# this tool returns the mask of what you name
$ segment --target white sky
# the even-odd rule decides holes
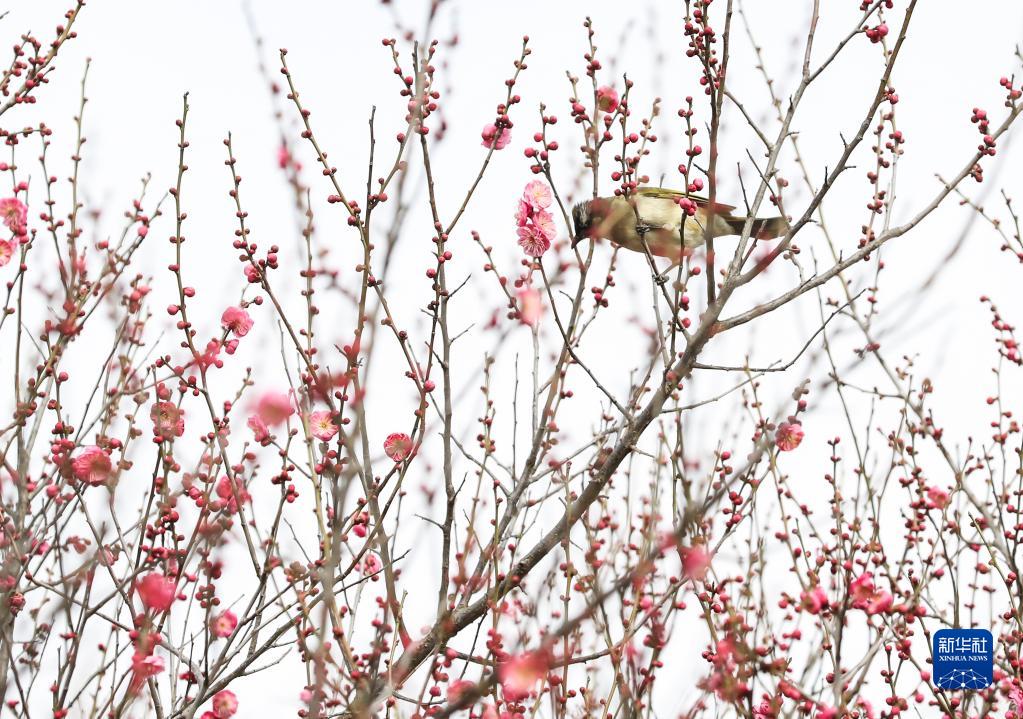
[[[276,165],[278,135],[241,4],[232,0],[178,1],[94,0],[82,11],[77,38],[61,54],[57,71],[36,107],[6,117],[8,129],[43,119],[57,130],[51,155],[63,160],[71,152],[78,86],[85,58],[90,56],[83,187],[88,202],[102,204],[106,221],[100,232],[113,233],[143,174],[152,172],[153,198],[173,184],[176,167],[176,127],[183,92],[190,92],[185,275],[210,307],[205,330],[210,331],[243,284],[230,244],[235,226],[221,139],[232,132],[255,242],[294,247],[291,198]],[[568,119],[566,70],[583,75],[584,14],[593,16],[606,73],[612,52],[634,82],[636,120],[656,94],[663,98],[663,111],[648,170],[674,184],[681,156],[676,113],[685,94],[700,95],[692,67],[683,57],[679,2],[529,1],[510,3],[453,0],[443,6],[435,26],[443,40],[458,26],[459,46],[440,48],[440,88],[450,134],[434,155],[442,214],[452,214],[482,159],[479,132],[494,114],[524,34],[531,35],[532,56],[517,88],[524,101],[513,110],[513,142],[496,160],[460,227],[455,252],[477,281],[459,319],[483,324],[501,303],[479,271],[483,259],[467,237],[470,227],[480,231],[509,275],[518,259],[511,217],[515,200],[530,175],[522,151],[538,124],[536,107],[542,101],[559,117],[556,173],[571,178],[580,163],[576,129]],[[952,203],[913,233],[889,246],[880,294],[884,325],[916,310],[896,331],[882,336],[893,357],[919,352],[919,366],[938,381],[937,403],[957,436],[985,431],[993,344],[988,311],[976,298],[991,294],[1011,322],[1023,317],[1019,290],[1022,267],[998,251],[999,240],[980,224],[924,303],[914,296],[918,281],[938,265],[969,217]],[[364,192],[367,117],[376,104],[380,163],[390,162],[405,109],[382,37],[396,36],[393,17],[419,30],[427,4],[397,0],[390,9],[375,2],[251,2],[252,15],[265,40],[263,60],[277,79],[277,47],[289,48],[288,60],[319,139],[355,196]],[[997,119],[1003,95],[997,78],[1014,71],[1013,49],[1023,33],[1023,4],[1010,0],[977,0],[955,13],[949,3],[921,2],[893,82],[899,95],[898,125],[908,138],[899,170],[897,222],[915,213],[938,189],[935,173],[948,176],[958,171],[980,139],[969,121],[972,106],[982,106]],[[860,122],[881,65],[877,48],[859,37],[828,79],[812,89],[795,126],[815,179],[821,177]],[[791,0],[750,0],[745,6],[781,96],[792,89],[810,3]],[[625,346],[641,356],[646,344],[628,318],[649,303],[644,264],[630,257],[620,262],[619,284],[600,335],[615,350],[593,359],[598,376],[613,377]],[[727,343],[711,347],[707,360],[737,364],[748,347],[760,364],[789,357],[814,329],[814,299]],[[408,254],[398,259],[390,285],[396,309],[414,327],[428,287],[422,272],[431,229],[420,209],[409,224]],[[825,208],[833,234],[847,250],[855,248],[869,195],[864,165],[845,174]],[[739,41],[729,80],[757,120],[776,129],[746,43]],[[50,0],[15,4],[0,25],[4,38],[30,27],[47,40],[64,4]],[[165,217],[142,256],[142,268],[158,276],[153,306],[160,309],[172,299],[165,284],[171,226]],[[1023,192],[1019,139],[996,164],[989,163],[985,187],[966,182],[965,190]],[[819,32],[817,60],[855,22],[859,0],[827,0]],[[354,243],[338,212],[323,203],[329,189],[317,172],[306,174],[318,206],[318,242]],[[741,166],[748,187],[753,176],[746,151],[761,157],[734,110],[725,121],[737,140],[723,149],[722,168]],[[772,295],[792,283],[792,272],[771,270],[739,305]],[[326,344],[351,337],[351,317],[334,320],[324,307],[321,340]],[[390,391],[376,409],[378,441],[387,433],[391,399],[410,402],[405,386]],[[790,213],[801,212],[806,196],[789,156],[781,170],[791,180]],[[467,368],[478,363],[491,337],[471,332],[462,348]],[[742,205],[734,172],[723,171],[721,197]],[[296,700],[289,686],[286,696],[269,696],[265,706],[292,712]],[[817,237],[812,227],[800,241],[807,266]],[[775,395],[783,398],[801,378],[797,373],[776,384]],[[820,456],[826,431],[807,431]],[[259,359],[270,367],[279,363],[271,331],[272,350]],[[410,608],[424,624],[432,619],[431,608]],[[892,39],[906,0],[896,0]],[[312,152],[302,144],[297,157],[311,167]],[[344,261],[342,280],[355,280],[351,262]],[[531,351],[524,331],[516,347],[526,355]],[[822,408],[822,424],[835,416],[833,407]],[[621,85],[608,73],[601,81]]]

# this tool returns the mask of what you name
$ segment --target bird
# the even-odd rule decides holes
[[[732,235],[741,235],[747,220],[746,215],[733,215],[735,207],[719,203],[712,203],[706,198],[665,188],[644,187],[636,189],[630,196],[600,197],[576,204],[572,210],[574,230],[573,248],[584,239],[607,239],[622,247],[633,251],[668,258],[673,268],[694,248],[703,245],[708,234],[711,238]],[[772,239],[787,233],[788,224],[784,217],[754,218],[750,236],[759,239]],[[688,215],[682,205],[688,200],[696,209],[693,215]]]

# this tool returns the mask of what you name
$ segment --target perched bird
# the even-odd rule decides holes
[[[635,190],[629,198],[620,197],[598,198],[577,204],[573,208],[574,236],[573,247],[583,239],[607,239],[627,249],[644,253],[644,240],[652,255],[669,258],[674,267],[694,248],[703,244],[708,233],[711,238],[730,235],[740,235],[746,222],[746,216],[731,214],[735,207],[716,203],[712,206],[706,198],[689,195],[688,200],[697,210],[690,217],[679,203],[687,200],[684,193],[667,189],[646,187]],[[751,236],[758,239],[770,239],[785,234],[788,223],[781,217],[753,219]]]

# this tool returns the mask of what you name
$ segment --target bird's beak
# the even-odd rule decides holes
[[[578,244],[583,241],[592,238],[594,234],[592,227],[582,227],[577,224],[574,228],[573,238],[571,242],[572,249],[575,249]]]

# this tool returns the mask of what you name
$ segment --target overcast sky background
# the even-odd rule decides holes
[[[79,38],[64,48],[57,71],[38,104],[11,121],[20,126],[41,117],[70,143],[84,59],[90,57],[83,188],[88,202],[103,207],[106,219],[116,221],[146,173],[153,173],[151,194],[161,193],[173,183],[176,165],[176,127],[183,92],[190,92],[189,166],[185,189],[190,245],[184,250],[207,260],[186,272],[203,297],[220,287],[218,265],[233,258],[229,240],[234,227],[222,139],[232,132],[255,240],[294,235],[287,186],[275,168],[278,136],[265,83],[256,70],[257,55],[240,2],[134,2],[106,0],[87,5],[78,24]],[[517,256],[508,216],[518,190],[530,177],[522,152],[537,125],[536,108],[541,101],[567,121],[567,70],[582,75],[585,44],[582,17],[592,15],[605,65],[604,82],[615,84],[609,57],[636,82],[633,105],[638,115],[657,94],[664,98],[658,142],[646,168],[653,177],[677,184],[676,166],[681,158],[676,112],[686,94],[700,95],[691,63],[684,62],[680,3],[525,2],[495,10],[490,3],[447,2],[434,23],[434,35],[448,40],[457,27],[458,47],[440,49],[440,88],[453,90],[440,99],[451,128],[435,156],[442,212],[450,215],[475,173],[481,154],[478,131],[491,119],[524,34],[530,34],[534,51],[518,89],[524,100],[512,116],[517,123],[511,146],[500,154],[461,227],[477,229],[511,261]],[[369,109],[376,105],[380,157],[389,159],[394,133],[403,128],[404,103],[382,37],[396,36],[395,19],[418,32],[425,25],[426,3],[399,0],[395,3],[251,2],[251,16],[265,43],[262,59],[276,77],[278,47],[289,48],[289,62],[318,136],[347,186],[363,191]],[[939,4],[920,3],[894,82],[900,97],[897,123],[908,139],[900,168],[896,222],[913,214],[938,188],[935,174],[949,175],[958,170],[979,139],[968,117],[977,104],[996,116],[1003,95],[997,77],[1014,69],[1012,53],[1023,32],[1023,6],[1004,0],[971,3],[971,17],[998,19],[984,24],[983,41],[962,37],[969,25]],[[875,88],[880,61],[876,46],[859,41],[808,96],[795,127],[816,180],[840,152],[840,135],[852,135]],[[979,226],[946,278],[943,293],[920,310],[942,320],[928,325],[930,338],[976,346],[990,340],[977,290],[1008,299],[1017,277],[992,235]],[[745,8],[781,97],[793,88],[808,14],[807,2],[745,2]],[[900,279],[881,288],[889,304],[916,276],[930,272],[958,236],[968,214],[951,206],[887,254],[891,273]],[[861,170],[845,174],[826,210],[835,237],[854,243],[866,216],[867,187]],[[764,87],[745,42],[736,42],[730,84],[765,128],[775,130]],[[45,37],[52,29],[59,2],[14,3],[3,25],[11,32],[31,27]],[[858,2],[828,3],[818,31],[818,55],[856,22]],[[722,168],[742,166],[749,186],[752,175],[746,151],[758,149],[733,110],[725,127],[741,140],[722,148]],[[574,126],[563,120],[555,133],[563,146],[555,170],[570,179],[580,163]],[[970,193],[1013,186],[1020,164],[1012,152],[987,170],[991,188],[964,184]],[[326,243],[348,236],[335,214],[321,213],[316,224]],[[149,248],[141,260],[159,279],[165,266],[164,247]],[[722,170],[722,197],[741,205],[741,193],[733,172]],[[806,199],[792,164],[781,168],[791,182],[789,208]],[[58,167],[71,151],[55,141],[50,160]],[[321,204],[327,192],[310,172],[315,201]],[[296,156],[310,167],[312,151],[300,145]]]
[[[131,0],[92,0],[80,16],[77,39],[65,47],[37,106],[7,115],[8,129],[44,120],[56,129],[52,154],[58,177],[66,175],[84,60],[91,56],[82,187],[88,204],[104,208],[102,222],[85,233],[112,234],[145,173],[151,173],[154,198],[174,184],[177,156],[175,122],[186,90],[190,101],[185,276],[212,308],[205,319],[207,335],[217,325],[222,307],[235,301],[243,281],[231,246],[235,224],[222,138],[231,131],[255,241],[294,248],[294,220],[288,187],[277,167],[278,130],[243,5],[235,0],[158,2]],[[656,95],[663,98],[663,111],[647,172],[673,186],[681,156],[677,112],[685,95],[701,96],[692,64],[684,58],[680,3],[580,1],[452,2],[442,5],[433,34],[446,41],[457,31],[459,43],[439,49],[439,86],[449,131],[434,157],[442,214],[452,215],[483,158],[479,130],[492,119],[525,33],[534,51],[517,89],[524,101],[513,110],[513,143],[499,154],[460,227],[459,253],[472,253],[464,266],[478,275],[482,261],[468,239],[469,228],[480,230],[509,274],[519,259],[511,216],[521,187],[532,178],[522,152],[536,128],[539,102],[558,115],[556,173],[570,179],[580,165],[577,130],[569,120],[567,70],[583,76],[584,15],[593,16],[605,69],[600,81],[620,87],[622,70],[636,83],[632,103],[638,119]],[[880,294],[884,340],[892,358],[916,352],[920,370],[935,378],[944,422],[960,437],[987,430],[984,397],[992,391],[993,336],[988,311],[976,298],[990,294],[1011,322],[1023,317],[1020,289],[1023,270],[980,221],[925,303],[914,293],[958,239],[970,215],[952,202],[910,235],[888,246]],[[265,41],[261,59],[277,79],[277,49],[283,46],[319,140],[355,196],[364,193],[368,114],[376,106],[380,162],[393,158],[395,132],[403,128],[404,103],[382,37],[400,36],[394,22],[420,33],[426,21],[426,2],[251,2],[251,19]],[[1012,54],[1023,33],[1023,4],[1009,0],[978,0],[953,13],[949,3],[920,3],[893,82],[899,95],[897,122],[907,139],[899,173],[895,222],[914,215],[939,190],[935,175],[953,176],[973,153],[979,138],[969,116],[975,105],[1000,118],[1003,93],[997,78],[1019,68]],[[881,61],[877,48],[861,37],[809,94],[794,126],[816,181],[841,152],[841,136],[852,136],[876,87]],[[794,88],[810,4],[793,0],[750,0],[744,5],[781,98]],[[755,363],[789,358],[814,329],[816,300],[760,324],[739,340],[710,348],[708,360],[736,364],[750,347]],[[645,263],[634,257],[619,261],[621,287],[612,300],[612,322],[599,330],[613,351],[593,360],[597,373],[612,377],[624,347],[642,356],[644,336],[628,319],[649,299]],[[420,205],[409,224],[420,249],[398,258],[390,284],[395,308],[414,325],[428,286],[422,276],[431,227]],[[855,249],[869,196],[864,165],[845,174],[825,208],[832,234],[847,252]],[[738,40],[728,80],[759,123],[774,132],[776,124],[747,42]],[[987,168],[986,184],[964,183],[968,193],[990,192],[990,208],[1002,186],[1011,194],[1023,193],[1023,141],[1016,139]],[[9,39],[28,27],[47,40],[64,6],[50,0],[12,4],[0,28]],[[152,305],[160,309],[173,299],[167,279],[172,226],[165,216],[142,255],[140,269],[158,276]],[[829,0],[824,6],[814,64],[857,22],[859,0]],[[329,189],[315,170],[307,173],[317,207],[317,239],[325,244],[356,241],[336,209],[323,203]],[[722,168],[740,167],[748,188],[754,177],[746,152],[762,156],[734,109],[725,119],[733,143],[722,149]],[[501,303],[485,280],[470,287],[463,320],[483,324]],[[736,303],[744,306],[791,286],[792,272],[772,270]],[[238,717],[296,709],[290,686],[282,696],[270,690],[259,713],[243,705]],[[838,409],[822,407],[820,430],[808,430],[808,459],[827,455],[825,426]],[[800,215],[807,196],[789,156],[781,171],[790,180],[789,211]],[[350,336],[350,317],[333,325],[328,308],[320,319],[324,344]],[[491,337],[470,332],[461,351],[469,364],[478,363]],[[741,205],[741,190],[732,170],[723,171],[721,198]],[[807,267],[823,242],[811,227],[801,242]],[[259,361],[279,364],[272,330],[260,337],[272,347]],[[433,618],[431,606],[407,608],[424,625]],[[891,24],[893,39],[906,1],[898,0]],[[301,143],[295,155],[310,168],[312,150]],[[793,375],[776,393],[783,398],[800,377]],[[410,403],[407,387],[393,389],[396,401]],[[391,431],[384,416],[374,443]],[[270,686],[254,680],[244,685],[253,693]],[[857,289],[870,283],[865,269],[857,275]],[[342,268],[342,279],[356,279],[349,262]],[[522,332],[519,346],[529,353],[528,333]],[[402,41],[403,61],[407,68],[409,44]],[[383,417],[389,401],[372,411]],[[297,286],[293,271],[282,282]]]

